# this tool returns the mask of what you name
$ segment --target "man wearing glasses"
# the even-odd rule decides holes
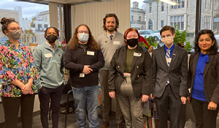
[[[104,122],[101,126],[101,128],[107,128],[109,125],[109,117],[111,105],[111,98],[109,97],[108,84],[108,79],[110,63],[112,58],[114,54],[117,49],[124,45],[124,39],[123,34],[122,34],[116,30],[119,26],[119,21],[116,15],[112,13],[108,14],[107,13],[103,20],[103,27],[105,31],[105,32],[100,35],[97,40],[98,43],[103,53],[105,61],[105,66],[101,69],[100,76],[100,82],[102,86],[103,94],[103,118]],[[116,102],[117,106],[116,111],[116,118],[117,128],[123,128],[123,126],[122,124],[123,118],[122,114],[118,101],[116,97]]]

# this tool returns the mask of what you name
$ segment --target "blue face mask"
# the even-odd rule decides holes
[[[88,41],[88,34],[83,33],[79,33],[79,40],[83,43]]]

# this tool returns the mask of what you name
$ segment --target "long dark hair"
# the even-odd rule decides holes
[[[99,50],[100,49],[99,46],[96,41],[92,35],[90,30],[88,26],[84,24],[79,25],[77,28],[76,28],[74,33],[73,36],[68,43],[69,47],[74,50],[75,49],[79,46],[79,42],[77,37],[78,29],[79,27],[83,26],[87,27],[87,28],[89,32],[89,38],[87,44],[87,46],[93,50]]]
[[[198,46],[198,42],[201,35],[206,34],[210,35],[209,36],[212,40],[212,42],[215,42],[211,48],[209,49],[207,54],[211,55],[215,55],[217,53],[218,47],[217,41],[215,37],[213,32],[211,31],[213,30],[204,29],[200,31],[197,33],[197,35],[195,41],[195,52],[200,52],[200,47]]]

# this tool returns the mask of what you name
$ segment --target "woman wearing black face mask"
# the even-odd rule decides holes
[[[22,128],[32,128],[32,117],[35,93],[37,89],[33,80],[37,80],[38,76],[38,73],[34,63],[33,58],[31,51],[29,47],[23,43],[19,42],[19,39],[21,35],[21,29],[17,22],[13,19],[8,19],[4,17],[1,21],[2,27],[2,32],[8,37],[7,41],[0,44],[0,96],[2,97],[2,101],[4,110],[5,118],[5,128],[17,128],[17,119],[20,106],[21,108],[21,116]]]
[[[144,49],[138,45],[139,40],[140,36],[137,30],[132,28],[125,30],[124,39],[126,45],[117,50],[114,55],[112,59],[109,74],[109,94],[111,98],[115,98],[115,96],[118,96],[118,101],[125,119],[126,128],[143,128],[144,126],[143,115],[142,117],[143,106],[142,102],[147,101],[151,92],[152,84],[152,60],[148,52]]]

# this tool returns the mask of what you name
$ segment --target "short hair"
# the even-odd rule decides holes
[[[170,31],[173,35],[175,32],[175,28],[167,25],[163,27],[160,32],[160,36],[162,33],[163,32],[167,30],[171,30]]]
[[[59,37],[59,30],[55,27],[48,27],[45,31],[44,37],[46,38],[48,29],[53,28]]]
[[[135,31],[136,32],[138,36],[138,40],[140,40],[140,35],[137,29],[133,28],[129,28],[125,31],[124,36],[124,41],[125,45],[128,45],[126,40],[127,38],[128,33],[132,31]]]
[[[18,24],[17,20],[16,22],[14,18],[6,18],[4,17],[2,18],[0,23],[2,24],[2,31],[5,35],[5,32],[3,31],[8,30],[8,25],[13,22],[17,23]]]
[[[195,52],[200,52],[200,49],[199,44],[198,46],[200,36],[204,34],[208,34],[209,36],[212,40],[212,42],[216,41],[215,42],[211,47],[208,52],[207,54],[211,55],[215,55],[217,53],[218,47],[217,41],[212,30],[204,29],[200,31],[199,31],[196,36],[195,43]]]
[[[119,20],[117,16],[115,16],[117,15],[113,13],[110,13],[106,14],[103,20],[103,26],[104,30],[107,30],[105,26],[106,22],[106,19],[109,17],[114,17],[116,21],[116,25],[115,30],[116,32],[118,27],[119,29]]]

